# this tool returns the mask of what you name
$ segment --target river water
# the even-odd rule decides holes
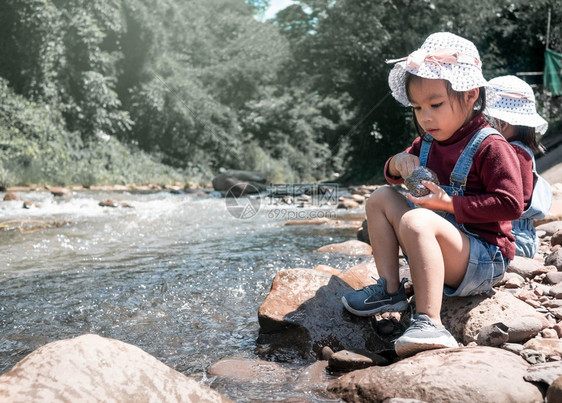
[[[137,346],[183,374],[192,376],[236,401],[263,401],[266,395],[272,399],[306,398],[310,401],[323,401],[315,396],[301,396],[288,385],[277,390],[265,390],[261,384],[239,386],[216,382],[205,375],[209,366],[225,357],[259,358],[256,342],[259,330],[257,310],[267,295],[276,272],[290,268],[312,268],[319,264],[327,264],[342,270],[360,262],[361,258],[321,254],[313,251],[321,246],[354,238],[356,230],[318,226],[283,226],[289,218],[313,218],[317,216],[345,219],[361,217],[361,211],[352,213],[329,206],[306,208],[273,205],[268,199],[260,199],[250,214],[243,218],[228,200],[210,192],[203,194],[143,193],[78,191],[69,196],[55,197],[49,192],[19,192],[20,197],[36,204],[32,209],[23,209],[21,200],[0,202],[0,373],[4,373],[30,352],[49,342],[89,333],[117,339]],[[108,198],[122,204],[116,208],[99,206],[99,202]],[[33,230],[56,221],[58,226]],[[16,230],[1,229],[18,225]]]

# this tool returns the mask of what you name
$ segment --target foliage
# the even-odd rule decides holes
[[[387,156],[403,149],[415,136],[409,110],[400,106],[390,95],[387,80],[390,67],[383,60],[403,56],[418,48],[430,33],[446,29],[472,40],[480,50],[486,77],[542,70],[548,8],[552,10],[550,46],[562,52],[562,0],[494,0],[455,2],[443,0],[300,0],[278,13],[274,22],[254,18],[264,12],[270,0],[0,0],[0,148],[0,183],[86,184],[180,180],[209,181],[222,167],[264,171],[272,181],[308,181],[331,180],[340,173],[342,182],[377,181]],[[542,90],[540,77],[525,76],[535,87],[541,113],[549,120],[551,133],[562,129],[562,100]]]
[[[0,188],[18,184],[55,185],[80,184],[85,186],[104,183],[114,183],[118,184],[154,182],[164,184],[186,180],[182,175],[170,168],[162,165],[145,153],[128,148],[111,138],[104,140],[98,138],[89,140],[85,144],[79,135],[67,131],[64,126],[64,121],[59,111],[54,110],[47,104],[30,101],[8,88],[6,80],[0,78]]]
[[[503,0],[469,1],[461,3],[438,0],[415,1],[411,0],[394,0],[390,2],[374,2],[366,0],[308,0],[279,14],[277,23],[290,40],[295,56],[289,69],[293,76],[298,72],[314,82],[313,86],[320,92],[337,98],[350,95],[352,99],[351,105],[357,109],[357,120],[350,132],[350,153],[353,157],[353,164],[345,177],[364,180],[378,175],[386,158],[405,147],[415,135],[411,122],[411,113],[389,97],[387,79],[390,68],[383,60],[404,56],[417,49],[429,34],[439,31],[449,31],[473,40],[482,55],[485,77],[528,71],[541,71],[545,39],[545,25],[548,7],[553,10],[553,26],[560,26],[562,2],[545,0],[535,2]]]
[[[253,143],[258,145],[262,153],[266,154],[271,160],[284,162],[286,166],[291,167],[294,173],[292,180],[303,180],[332,179],[335,172],[343,167],[343,161],[337,161],[338,155],[334,150],[335,142],[342,135],[346,125],[352,116],[348,111],[348,99],[323,98],[314,92],[298,88],[294,88],[279,94],[270,94],[270,96],[248,104],[248,109],[243,122],[244,132],[248,134]]]

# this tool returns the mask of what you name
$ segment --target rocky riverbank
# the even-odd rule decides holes
[[[443,322],[459,342],[459,348],[429,351],[401,360],[394,353],[392,342],[407,326],[411,312],[386,314],[368,318],[355,317],[342,308],[340,298],[345,292],[372,283],[371,276],[378,277],[373,260],[342,271],[326,266],[281,271],[274,279],[270,293],[259,308],[260,334],[258,342],[264,356],[272,358],[279,363],[234,359],[226,359],[215,364],[208,370],[210,375],[229,379],[292,382],[320,397],[349,401],[426,402],[473,401],[523,401],[528,402],[561,401],[562,387],[562,184],[553,185],[555,201],[548,217],[535,223],[541,240],[540,252],[532,259],[518,257],[511,263],[503,280],[488,294],[474,297],[445,299],[442,311]],[[370,245],[358,240],[350,240],[344,243],[323,246],[317,252],[370,255]],[[288,373],[281,361],[309,360],[313,362],[297,375]],[[401,269],[403,275],[409,278],[409,269],[404,260]],[[267,366],[267,377],[260,376],[262,365]]]
[[[355,239],[318,248],[317,254],[364,256],[366,262],[341,271],[327,265],[282,270],[273,278],[270,291],[257,312],[260,327],[257,343],[260,360],[227,357],[217,362],[207,370],[208,382],[204,385],[171,369],[140,349],[123,342],[94,335],[87,335],[50,343],[34,351],[8,372],[0,376],[0,401],[49,401],[58,400],[89,401],[229,401],[216,390],[226,383],[259,383],[274,391],[279,385],[292,385],[296,398],[284,401],[383,401],[392,402],[499,401],[552,402],[561,400],[562,381],[562,183],[553,186],[555,200],[550,215],[536,224],[542,245],[535,259],[516,258],[511,264],[505,277],[489,294],[467,298],[449,298],[443,302],[442,317],[445,325],[460,343],[458,348],[429,351],[401,360],[394,354],[392,342],[407,326],[411,312],[386,314],[364,319],[351,315],[341,306],[341,296],[348,291],[372,283],[372,276],[378,276],[368,243]],[[341,220],[323,219],[287,222],[286,225],[319,225],[342,228]],[[360,204],[372,189],[362,187],[354,190],[356,196],[345,199]],[[355,208],[355,204],[340,199],[339,208]],[[409,278],[409,267],[402,261],[401,273]],[[264,397],[263,401],[277,401],[274,395]]]

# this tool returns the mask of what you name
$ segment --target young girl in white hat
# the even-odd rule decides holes
[[[524,81],[514,76],[509,75],[495,78],[488,82],[500,100],[492,105],[488,105],[484,113],[492,126],[498,130],[514,148],[520,161],[524,198],[524,212],[519,219],[512,222],[513,227],[512,232],[515,237],[516,255],[532,258],[536,253],[539,242],[532,220],[545,217],[552,205],[552,191],[550,185],[537,173],[534,153],[540,150],[536,135],[545,133],[548,126],[547,122],[536,112],[535,97],[532,88]]]
[[[415,124],[420,135],[406,150],[389,158],[384,168],[385,177],[390,184],[400,184],[420,165],[426,166],[435,172],[442,186],[427,181],[421,182],[431,192],[423,197],[405,196],[389,186],[378,188],[367,201],[366,208],[369,234],[379,278],[376,284],[345,294],[342,298],[343,305],[353,314],[365,316],[381,312],[407,310],[408,303],[404,288],[405,279],[400,280],[398,253],[400,247],[408,259],[415,295],[416,311],[406,332],[396,340],[395,349],[398,356],[407,356],[423,350],[458,346],[457,342],[442,324],[440,316],[443,293],[449,296],[466,296],[486,292],[502,277],[515,252],[514,238],[511,232],[511,221],[519,217],[523,211],[522,182],[518,159],[514,150],[500,134],[489,126],[482,113],[487,103],[495,101],[496,96],[482,75],[480,56],[472,42],[450,33],[442,32],[430,35],[419,49],[405,58],[389,61],[395,64],[389,75],[389,83],[394,97],[402,104],[413,108]]]

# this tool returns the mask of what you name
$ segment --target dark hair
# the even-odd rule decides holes
[[[525,126],[517,125],[513,125],[515,132],[515,136],[509,140],[512,141],[519,141],[530,148],[533,152],[540,152],[544,153],[544,149],[537,140],[536,136],[536,132],[534,127]]]
[[[479,95],[474,105],[474,110],[472,114],[469,118],[463,125],[467,123],[473,118],[484,111],[486,107],[486,93],[485,87],[479,87]],[[463,92],[456,91],[452,88],[451,83],[447,80],[445,80],[446,90],[449,97],[454,97],[460,104],[465,106]],[[405,74],[405,84],[406,94],[409,100],[410,98],[409,85],[413,80],[420,79],[423,78],[407,72]],[[419,135],[423,139],[425,134],[424,130],[420,126],[415,113],[413,113],[414,124]]]

